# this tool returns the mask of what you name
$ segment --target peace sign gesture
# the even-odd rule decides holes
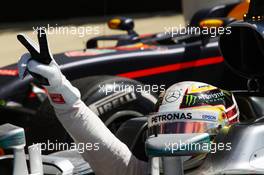
[[[52,60],[53,59],[48,46],[47,37],[44,29],[39,29],[38,31],[38,35],[39,47],[36,43],[26,36],[27,35],[21,34],[17,35],[17,39],[19,40],[21,44],[25,46],[25,47],[29,52],[33,59],[41,63],[49,65]]]
[[[30,74],[42,84],[48,86],[53,84],[54,85],[58,83],[56,82],[52,82],[51,84],[51,78],[55,76],[56,75],[60,75],[61,77],[61,73],[59,67],[53,58],[51,53],[50,52],[47,40],[47,37],[44,29],[39,29],[38,32],[38,39],[39,45],[38,45],[28,37],[26,35],[22,34],[17,35],[17,38],[23,46],[27,49],[29,53],[23,55],[20,59],[18,63],[19,75],[22,80],[27,74],[28,73]]]

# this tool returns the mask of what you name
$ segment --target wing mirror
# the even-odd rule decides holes
[[[122,17],[120,18],[113,18],[108,21],[108,26],[110,29],[119,30],[127,31],[129,35],[138,35],[134,30],[134,23],[133,19],[129,18]]]
[[[231,18],[208,18],[206,19],[205,19],[201,21],[200,20],[199,26],[202,28],[215,28],[224,27],[228,25],[229,24],[235,20]]]
[[[253,21],[249,22],[235,22],[230,25],[231,29],[231,35],[222,35],[220,38],[220,48],[223,55],[228,66],[234,71],[240,75],[249,78],[259,78],[264,76],[263,65],[264,67],[264,39],[263,35],[264,29],[264,22],[256,22]]]
[[[263,67],[264,63],[264,0],[251,0],[248,13],[244,15],[244,21],[238,21],[234,22],[229,25],[230,29],[230,35],[221,35],[220,37],[219,44],[221,51],[226,63],[235,73],[248,79],[248,90],[252,91],[260,91],[260,89],[264,90],[260,84],[259,85],[259,80],[264,79],[264,71]]]

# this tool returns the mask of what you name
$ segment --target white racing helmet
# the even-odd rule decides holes
[[[218,129],[225,126],[235,123],[239,121],[239,112],[237,104],[234,97],[232,93],[204,83],[186,81],[188,82],[183,82],[177,83],[172,86],[165,92],[161,95],[157,105],[158,105],[158,112],[150,115],[148,121],[149,131],[154,132],[150,129],[156,126],[160,129],[155,129],[155,133],[157,130],[159,134],[192,133],[202,133],[206,132],[212,135],[217,134]]]
[[[148,116],[148,138],[146,142],[146,153],[151,157],[182,156],[188,156],[193,158],[199,156],[203,153],[208,153],[210,148],[204,150],[204,147],[198,147],[193,143],[200,144],[200,146],[205,143],[210,145],[212,142],[212,138],[219,132],[221,128],[227,127],[232,124],[239,122],[239,109],[232,93],[218,88],[208,84],[199,82],[186,81],[175,84],[161,94],[157,104],[157,112],[153,113]]]

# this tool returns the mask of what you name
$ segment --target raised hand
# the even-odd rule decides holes
[[[29,53],[23,55],[18,63],[19,73],[21,79],[22,79],[29,73],[36,79],[38,80],[40,84],[47,86],[51,85],[51,83],[49,80],[50,76],[54,76],[53,72],[54,73],[58,73],[60,72],[59,68],[57,64],[54,60],[51,53],[50,52],[47,40],[47,37],[44,29],[39,29],[38,32],[38,39],[39,45],[38,45],[24,34],[21,34],[17,35],[17,38],[20,42],[29,52]],[[55,70],[58,69],[57,71]]]
[[[26,47],[29,53],[23,54],[18,63],[19,75],[22,80],[27,73],[31,74],[34,78],[38,80],[41,84],[45,86],[48,92],[50,100],[53,106],[56,106],[56,108],[67,109],[71,107],[71,105],[80,99],[80,94],[78,90],[74,87],[71,84],[62,73],[58,65],[53,58],[49,50],[47,39],[45,32],[42,28],[38,32],[38,36],[39,46],[31,40],[25,35],[21,34],[17,36],[18,40]]]

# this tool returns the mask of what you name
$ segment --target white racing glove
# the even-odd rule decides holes
[[[130,151],[126,145],[116,138],[104,124],[96,114],[91,111],[81,100],[79,91],[75,87],[74,88],[61,72],[57,64],[50,53],[45,33],[42,29],[38,32],[39,48],[30,39],[23,35],[18,35],[18,40],[26,47],[30,54],[24,54],[18,63],[19,73],[22,80],[28,72],[30,74],[48,89],[50,101],[54,108],[58,118],[64,127],[73,138],[77,144],[85,144],[90,143],[93,145],[98,144],[99,148],[98,150],[84,150],[82,155],[86,161],[87,160],[97,175],[145,175],[147,172],[147,168],[146,163],[138,160]]]
[[[27,48],[30,53],[24,54],[20,59],[18,63],[19,75],[22,80],[28,73],[29,73],[45,87],[48,91],[50,101],[55,108],[66,109],[74,104],[80,98],[80,94],[78,90],[70,84],[70,83],[61,72],[59,67],[53,58],[52,54],[50,52],[45,32],[41,28],[38,32],[39,48],[36,43],[31,40],[26,36],[20,33],[17,37],[20,42]]]

